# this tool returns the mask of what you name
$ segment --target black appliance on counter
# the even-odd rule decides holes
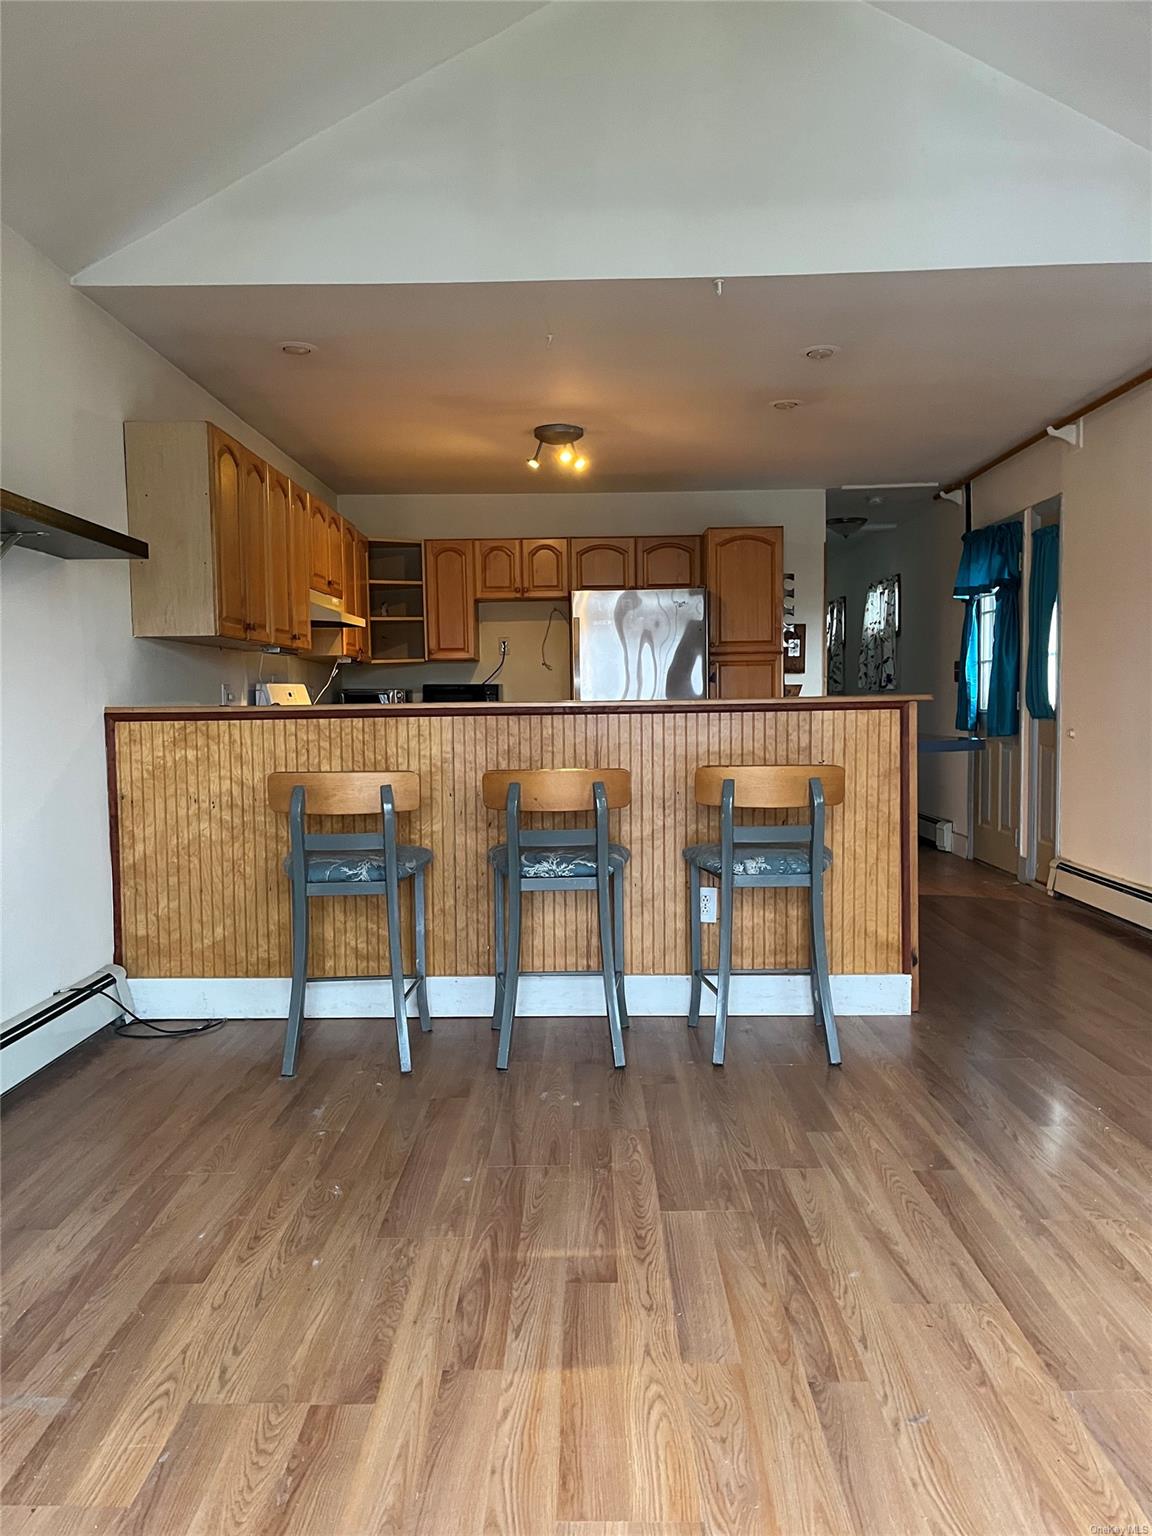
[[[348,705],[382,705],[408,703],[412,702],[412,691],[408,689],[380,689],[348,688],[341,691],[341,703]]]
[[[437,704],[460,702],[499,702],[501,698],[501,684],[492,682],[482,683],[431,683],[423,685],[422,698],[423,703]]]

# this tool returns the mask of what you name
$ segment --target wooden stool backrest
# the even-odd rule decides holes
[[[631,803],[631,776],[628,770],[617,768],[561,768],[555,769],[494,770],[483,774],[482,793],[485,807],[502,811],[506,806],[508,786],[513,783],[520,784],[520,810],[526,813],[589,811],[593,809],[593,787],[596,782],[603,783],[608,809],[618,809]]]
[[[380,789],[384,785],[391,786],[396,812],[416,810],[420,804],[420,778],[416,772],[379,770],[367,772],[338,771],[298,772],[276,772],[267,777],[267,795],[269,807],[274,811],[287,814],[290,808],[293,788],[303,785],[306,793],[306,811],[308,815],[341,816],[381,815]]]
[[[735,790],[734,804],[738,808],[756,808],[781,810],[807,808],[810,802],[809,781],[814,777],[821,781],[826,806],[840,805],[843,801],[845,790],[845,770],[839,765],[816,764],[810,765],[737,766],[704,766],[697,768],[695,776],[695,799],[699,805],[720,806],[724,781],[732,779]]]

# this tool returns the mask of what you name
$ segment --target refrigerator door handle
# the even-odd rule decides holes
[[[572,673],[573,681],[573,697],[578,701],[581,697],[580,657],[580,621],[578,616],[574,613],[572,617],[570,629],[571,633]]]

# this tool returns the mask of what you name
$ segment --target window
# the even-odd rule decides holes
[[[992,669],[996,606],[996,592],[982,594],[977,600],[977,653],[978,675],[978,712],[982,717],[987,713]]]
[[[896,685],[896,638],[899,630],[900,612],[900,579],[898,574],[873,583],[868,588],[865,600],[858,673],[859,692],[870,693],[893,689]]]
[[[1054,600],[1047,641],[1047,694],[1048,700],[1054,711],[1058,701],[1058,658],[1059,636],[1059,598]]]

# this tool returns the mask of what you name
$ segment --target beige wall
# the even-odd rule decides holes
[[[0,1018],[27,1007],[113,958],[103,713],[107,704],[220,703],[222,681],[244,699],[261,658],[234,650],[132,639],[127,561],[65,561],[16,547],[3,558],[0,633],[0,776],[3,885]],[[310,488],[329,495],[322,485],[106,314],[19,236],[3,230],[3,484],[9,489],[118,530],[126,527],[122,424],[125,418],[214,420]],[[327,669],[268,656],[265,677],[322,679]]]
[[[920,730],[933,734],[954,735],[956,692],[953,668],[959,653],[963,606],[951,598],[964,528],[964,514],[954,503],[927,498],[895,529],[882,533],[858,535],[847,541],[832,536],[828,543],[827,598],[846,596],[846,692],[856,693],[857,663],[865,594],[870,583],[892,574],[901,576],[902,622],[897,649],[897,687],[900,692],[932,695],[931,701],[920,706]],[[956,837],[955,852],[965,854],[969,832],[968,756],[959,754],[922,754],[919,758],[919,802],[922,813],[952,820]]]
[[[823,582],[825,498],[823,490],[607,493],[526,493],[515,495],[342,496],[339,509],[370,537],[573,536],[618,533],[643,534],[698,532],[711,525],[778,525],[784,528],[785,568],[796,575],[797,619],[807,624],[807,668],[802,680],[804,696],[819,695],[823,689]],[[539,658],[551,604],[483,604],[480,611],[481,658],[477,665],[413,667],[357,667],[349,686],[418,687],[425,681],[480,680],[496,666],[498,637],[510,638],[509,660],[501,674],[507,700],[541,700],[570,695],[569,659],[559,617],[554,619],[547,656],[554,670],[548,673]]]
[[[1003,518],[1056,494],[1062,494],[1058,854],[1065,860],[1152,889],[1152,386],[1145,386],[1085,418],[1083,446],[1078,451],[1052,439],[1036,446],[973,483],[973,520],[977,527]]]

